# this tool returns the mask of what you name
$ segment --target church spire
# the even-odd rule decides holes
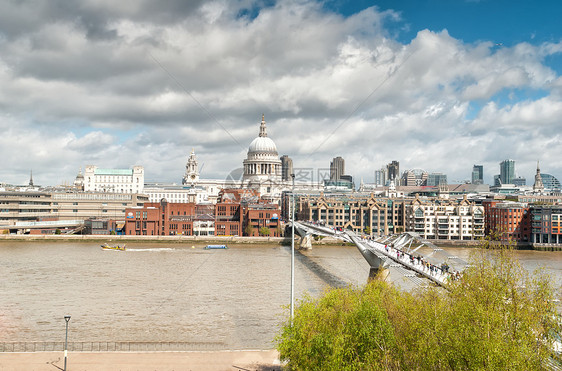
[[[536,192],[540,192],[544,191],[544,185],[542,181],[542,177],[540,173],[539,161],[537,161],[537,169],[535,177],[535,181],[533,187],[533,191]]]
[[[29,186],[34,186],[32,174],[32,170],[31,169],[30,174]]]
[[[260,127],[259,137],[267,137],[267,131],[266,124],[264,116],[264,114],[262,114],[262,119]]]

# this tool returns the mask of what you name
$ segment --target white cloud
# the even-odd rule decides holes
[[[79,168],[89,163],[105,167],[127,167],[136,164],[145,165],[147,180],[180,181],[188,153],[194,146],[208,177],[223,177],[241,164],[250,140],[257,135],[261,114],[265,112],[271,136],[276,142],[280,153],[292,156],[296,167],[327,168],[332,157],[344,156],[350,173],[371,182],[373,171],[392,160],[400,160],[402,169],[417,168],[448,173],[450,179],[468,179],[473,163],[483,163],[488,177],[496,173],[501,159],[515,158],[518,171],[530,179],[538,157],[548,173],[562,177],[562,166],[557,163],[562,99],[560,77],[543,62],[548,56],[562,52],[562,43],[522,44],[498,48],[486,41],[468,45],[448,34],[447,30],[421,30],[409,44],[401,44],[391,36],[385,26],[389,22],[402,22],[397,12],[369,8],[348,18],[323,10],[320,2],[280,1],[250,16],[259,4],[251,1],[175,2],[156,5],[152,2],[108,2],[58,3],[58,12],[51,6],[34,6],[29,2],[0,4],[0,111],[3,115],[0,155],[10,160],[0,173],[0,181],[23,182],[32,167],[38,183],[53,184],[72,179]],[[483,107],[469,117],[470,108]],[[519,99],[518,91],[531,92]],[[505,93],[508,103],[499,98]]]

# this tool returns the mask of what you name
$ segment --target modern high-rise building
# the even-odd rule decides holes
[[[447,175],[442,173],[429,173],[427,179],[427,186],[433,186],[446,185],[447,183]]]
[[[518,187],[521,187],[526,185],[526,178],[521,176],[520,176],[513,179],[513,183],[512,184]]]
[[[387,175],[389,180],[397,180],[400,178],[399,163],[399,162],[395,160],[393,161],[387,165]]]
[[[287,155],[283,155],[280,159],[281,159],[282,175],[282,179],[283,181],[287,181],[291,180],[291,174],[293,174],[293,162],[291,158]]]
[[[386,185],[386,181],[388,180],[387,172],[387,168],[385,167],[384,167],[379,170],[375,170],[374,177],[375,175],[375,182],[374,182],[376,186],[382,186]]]
[[[551,174],[542,173],[540,174],[543,186],[545,191],[558,192],[562,191],[562,186],[559,180]]]
[[[338,157],[333,158],[333,159],[330,164],[330,180],[333,181],[337,181],[341,179],[341,176],[345,174],[345,162],[343,158],[338,156]]]
[[[500,179],[502,184],[513,184],[513,181],[515,177],[515,161],[510,159],[506,159],[500,163]]]
[[[483,165],[475,165],[473,166],[472,175],[472,184],[483,184]]]

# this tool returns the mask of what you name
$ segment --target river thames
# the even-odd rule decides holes
[[[99,243],[13,242],[0,242],[0,341],[64,341],[65,329],[64,315],[71,315],[69,326],[69,341],[129,341],[213,343],[224,349],[271,349],[280,325],[288,316],[290,297],[290,247],[274,245],[232,245],[228,250],[204,250],[202,245],[133,243],[126,252],[101,250]],[[306,294],[317,296],[328,288],[348,285],[361,286],[367,282],[369,266],[356,248],[348,246],[315,246],[312,250],[296,254],[295,275],[295,295],[297,299]],[[543,266],[559,288],[562,284],[562,252],[517,251],[516,255],[524,267],[530,270]],[[453,248],[455,255],[467,259],[471,249]]]

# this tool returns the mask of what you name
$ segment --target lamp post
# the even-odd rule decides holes
[[[64,316],[64,317],[66,324],[66,334],[65,339],[64,358],[64,371],[66,371],[67,359],[67,349],[68,331],[68,324],[71,318],[71,316],[67,315],[68,316]]]
[[[291,216],[292,224],[291,247],[291,296],[290,313],[291,325],[293,320],[294,314],[294,260],[295,256],[294,239],[295,235],[294,218],[294,206],[295,201],[294,196],[294,190],[295,174],[291,174],[292,180],[292,189],[291,196],[292,200],[291,205]]]

